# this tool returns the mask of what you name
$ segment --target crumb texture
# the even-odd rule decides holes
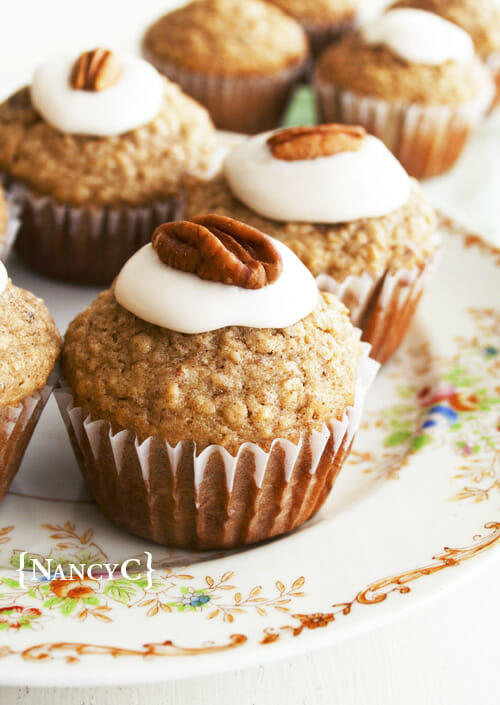
[[[27,291],[12,285],[9,280],[7,287],[0,296],[0,409],[15,404],[35,391],[44,387],[58,357],[61,345],[61,339],[52,317],[42,300]]]
[[[296,21],[268,3],[256,0],[197,0],[160,18],[146,33],[144,41],[145,49],[160,59],[168,60],[181,67],[194,71],[219,75],[253,75],[280,71],[303,61],[309,51],[304,31]]]
[[[404,206],[383,217],[363,219],[347,223],[333,225],[290,222],[283,223],[267,219],[255,213],[235,198],[223,177],[218,177],[208,182],[201,182],[191,189],[188,199],[186,217],[191,218],[199,214],[212,212],[233,217],[249,224],[278,239],[292,249],[314,276],[326,273],[341,283],[348,275],[359,276],[365,271],[377,275],[384,271],[422,266],[435,251],[433,236],[436,226],[435,212],[425,199],[417,182],[413,182],[410,199]]]
[[[281,437],[297,442],[302,431],[321,428],[325,421],[342,417],[347,406],[353,403],[361,347],[345,307],[334,297],[321,293],[315,311],[297,323],[284,329],[264,329],[228,327],[197,335],[186,335],[152,325],[136,317],[117,303],[112,290],[107,290],[70,324],[66,335],[63,356],[64,373],[71,386],[76,404],[91,412],[93,418],[107,420],[115,430],[126,428],[136,431],[140,441],[150,436],[160,437],[172,444],[191,438],[200,450],[213,443],[222,445],[233,454],[243,442],[255,442],[267,450],[274,438]]]
[[[410,7],[435,13],[456,24],[469,33],[474,42],[477,53],[485,60],[492,53],[500,52],[500,6],[496,0],[402,0],[393,5],[393,7]]]
[[[414,103],[456,105],[472,100],[480,94],[489,80],[488,71],[477,57],[468,62],[457,62],[449,61],[440,65],[431,65],[411,63],[395,54],[383,45],[366,45],[359,31],[347,35],[323,53],[317,65],[315,74],[318,81],[333,84],[362,95],[373,96],[391,101],[400,101]]]
[[[150,203],[176,191],[187,171],[200,172],[208,166],[215,144],[215,132],[207,111],[173,84],[165,79],[164,99],[160,114],[148,124],[118,136],[102,138],[65,134],[54,128],[39,115],[32,105],[28,88],[21,89],[0,106],[0,169],[16,179],[25,182],[38,194],[51,194],[57,201],[75,204],[116,205],[127,204],[138,205]]]

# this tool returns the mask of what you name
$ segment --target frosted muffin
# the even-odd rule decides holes
[[[347,310],[333,295],[319,293],[312,276],[288,248],[247,225],[229,218],[211,215],[158,227],[151,243],[130,258],[114,284],[68,326],[63,353],[63,369],[70,388],[58,397],[84,475],[99,506],[118,526],[164,544],[192,548],[228,548],[258,541],[289,531],[307,520],[322,505],[348,452],[357,425],[364,394],[376,370],[349,319]],[[100,449],[96,456],[90,450],[89,442]]]
[[[368,131],[382,139],[412,176],[423,178],[443,173],[452,167],[461,153],[471,132],[481,120],[491,103],[495,89],[490,73],[475,54],[471,38],[459,27],[431,13],[413,9],[396,9],[388,12],[326,50],[320,59],[315,71],[315,84],[320,114],[323,120],[363,125]]]
[[[299,24],[277,8],[260,0],[197,0],[163,16],[146,33],[143,42],[144,55],[165,75],[179,84],[185,91],[207,107],[217,127],[227,130],[245,133],[253,133],[274,127],[280,122],[296,84],[305,71],[308,57],[307,39]]]
[[[14,203],[7,199],[5,192],[0,183],[0,261],[5,261],[10,251],[19,227],[19,222],[18,217],[19,210]]]
[[[0,261],[0,500],[3,498],[21,462],[23,455],[51,389],[49,379],[61,347],[61,340],[54,322],[43,301],[27,291],[13,285],[3,264]]]
[[[411,7],[435,13],[465,30],[471,37],[474,43],[477,54],[491,70],[496,84],[496,95],[492,107],[496,106],[500,100],[500,8],[496,0],[403,0],[395,3],[394,7]]]
[[[161,222],[179,217],[184,203],[184,179],[189,171],[202,171],[209,163],[215,142],[215,132],[207,112],[141,59],[118,55],[99,49],[76,57],[57,57],[46,62],[36,71],[32,85],[19,91],[0,106],[0,169],[14,187],[14,193],[23,208],[22,225],[17,242],[20,255],[34,269],[52,277],[88,284],[109,283],[130,255],[149,240],[151,229]]]
[[[240,219],[267,233],[291,248],[314,276],[320,288],[337,294],[350,310],[353,322],[363,330],[363,338],[372,345],[372,356],[380,362],[386,362],[401,342],[415,311],[437,251],[434,213],[418,186],[379,140],[366,134],[362,128],[339,125],[324,125],[312,127],[294,128],[259,135],[244,141],[232,150],[225,163],[224,174],[208,182],[196,184],[190,193],[186,212],[188,216],[204,210]]]
[[[354,27],[359,4],[357,0],[267,0],[278,7],[298,21],[306,32],[310,43],[311,50],[314,56],[318,55],[327,45],[335,41],[344,33]]]

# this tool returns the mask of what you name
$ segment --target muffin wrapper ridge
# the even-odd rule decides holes
[[[352,323],[363,330],[363,339],[371,345],[371,357],[382,364],[386,363],[400,345],[409,327],[425,287],[435,268],[438,253],[423,266],[401,270],[394,273],[386,273],[376,279],[365,272],[360,276],[349,276],[341,284],[327,274],[320,274],[316,279],[319,289],[335,294],[346,306],[350,311]]]
[[[321,430],[304,433],[297,444],[277,438],[267,453],[254,443],[243,443],[234,458],[222,446],[212,445],[197,455],[195,444],[188,440],[179,442],[175,447],[160,439],[151,437],[139,444],[134,431],[126,430],[113,434],[109,423],[103,420],[94,420],[80,408],[74,407],[71,392],[68,388],[57,389],[55,394],[78,461],[94,498],[104,514],[123,529],[165,545],[195,549],[228,549],[264,540],[295,529],[318,511],[326,499],[348,453],[359,424],[365,396],[380,366],[368,357],[370,346],[364,343],[358,375],[354,405],[346,409],[343,419],[329,422]]]
[[[329,45],[339,40],[343,34],[354,29],[356,23],[356,19],[354,13],[334,22],[322,24],[300,20],[302,26],[308,37],[312,55],[316,57]]]
[[[458,159],[471,133],[481,121],[489,109],[494,93],[493,81],[485,81],[485,87],[474,100],[457,106],[413,104],[386,101],[375,97],[365,96],[322,82],[316,78],[315,87],[319,114],[322,122],[336,122],[361,125],[370,133],[382,140],[398,159],[410,175],[420,179],[439,175],[449,170]]]
[[[88,285],[109,285],[127,260],[141,247],[151,241],[153,230],[162,223],[181,218],[184,210],[184,194],[175,194],[144,207],[123,206],[116,208],[105,207],[101,208],[79,207],[59,203],[50,196],[37,196],[24,186],[16,184],[11,189],[13,196],[22,210],[22,222],[16,243],[16,247],[24,261],[34,270],[52,278]]]
[[[27,446],[30,440],[39,418],[56,382],[57,374],[53,373],[44,388],[23,399],[15,406],[8,406],[0,409],[0,501],[3,499],[14,477],[18,470]]]
[[[308,60],[268,76],[250,76],[240,77],[209,75],[183,69],[168,61],[157,58],[144,47],[144,55],[159,71],[181,86],[183,90],[207,108],[217,128],[228,131],[253,134],[277,127],[286,111],[293,94],[294,89],[305,73],[309,64]]]
[[[0,261],[5,262],[9,254],[18,232],[21,222],[19,217],[20,215],[20,207],[14,201],[12,197],[7,192],[7,225],[5,233],[0,233]]]

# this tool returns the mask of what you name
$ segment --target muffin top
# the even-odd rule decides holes
[[[492,53],[500,52],[500,8],[495,0],[401,0],[392,7],[411,7],[435,13],[462,28],[472,37],[477,52],[484,60]]]
[[[197,0],[162,17],[147,32],[144,39],[144,49],[155,56],[190,70],[219,75],[258,75],[280,71],[305,60],[308,52],[307,40],[300,25],[277,8],[260,0]]]
[[[321,82],[331,83],[363,95],[379,97],[387,100],[427,104],[459,104],[472,100],[492,87],[487,70],[474,54],[472,42],[466,33],[455,25],[427,12],[409,9],[397,9],[389,12],[363,28],[346,36],[323,53],[316,67],[316,78]]]
[[[350,275],[358,276],[367,271],[376,275],[383,271],[422,266],[435,250],[435,219],[433,210],[424,198],[417,183],[409,178],[405,171],[381,141],[368,135],[361,127],[331,124],[281,130],[256,136],[245,140],[232,150],[226,160],[223,175],[193,185],[188,196],[187,218],[199,212],[214,212],[243,220],[287,245],[314,275],[327,274],[340,282]]]
[[[361,351],[358,332],[352,327],[347,310],[333,295],[319,294],[311,275],[287,248],[237,220],[211,215],[162,226],[155,231],[153,242],[131,257],[111,289],[102,293],[68,328],[63,353],[63,367],[76,403],[91,413],[93,418],[108,420],[114,429],[134,429],[140,441],[150,436],[161,437],[173,445],[182,440],[193,439],[198,451],[218,443],[234,454],[242,442],[254,442],[267,450],[275,437],[298,441],[302,432],[320,428],[330,420],[343,418],[347,406],[353,405]]]
[[[61,339],[52,317],[42,300],[25,290],[15,286],[7,278],[4,266],[0,263],[0,409],[17,404],[23,398],[44,387],[58,357],[61,345]]]
[[[0,105],[0,170],[25,183],[37,194],[48,194],[61,203],[67,202],[77,205],[94,205],[147,204],[175,192],[187,171],[202,171],[209,165],[215,142],[215,132],[208,113],[174,84],[159,76],[152,67],[139,60],[156,74],[154,86],[159,92],[157,110],[151,119],[135,128],[116,134],[132,113],[135,121],[146,118],[142,111],[128,113],[121,108],[132,103],[134,95],[130,85],[142,78],[132,70],[124,77],[125,85],[119,89],[115,86],[94,92],[86,89],[73,89],[67,82],[68,65],[58,60],[41,67],[42,71],[30,88],[23,88]],[[58,90],[49,91],[53,83]],[[147,90],[148,82],[140,84]],[[154,99],[148,90],[150,102]],[[92,134],[79,134],[83,130]],[[154,109],[154,101],[149,107]]]
[[[304,22],[319,25],[331,23],[353,17],[356,13],[359,3],[355,0],[267,0],[289,14],[300,22]]]

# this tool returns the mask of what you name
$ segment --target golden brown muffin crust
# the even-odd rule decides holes
[[[347,310],[336,298],[326,294],[319,295],[316,310],[297,323],[284,329],[261,329],[232,326],[197,335],[182,334],[150,324],[136,317],[117,303],[112,290],[107,290],[71,323],[66,334],[63,355],[64,373],[71,386],[76,403],[91,412],[93,418],[107,420],[115,430],[126,428],[134,430],[141,441],[152,434],[174,444],[184,439],[195,440],[198,451],[213,443],[222,445],[233,454],[243,442],[254,442],[267,449],[274,438],[281,437],[297,442],[302,431],[321,428],[330,418],[342,418],[346,407],[353,403],[361,349],[356,332],[349,320]]]
[[[276,6],[299,21],[319,25],[326,24],[330,24],[350,18],[354,18],[359,4],[357,0],[266,0]]]
[[[44,387],[57,359],[61,346],[61,338],[53,320],[43,301],[27,291],[13,285],[10,281],[0,297],[0,408],[13,405],[37,390]]]
[[[496,0],[402,0],[391,7],[409,7],[432,12],[456,24],[469,33],[474,42],[477,53],[484,59],[493,53],[500,52],[500,8]]]
[[[60,202],[67,202],[77,205],[88,204],[93,205],[148,204],[176,191],[186,171],[200,171],[208,166],[215,144],[215,132],[207,111],[185,94],[174,84],[165,80],[164,102],[159,115],[148,124],[118,136],[102,138],[66,134],[59,131],[44,120],[32,106],[28,87],[20,90],[0,106],[0,169],[29,185],[37,193],[50,195]]]
[[[441,65],[431,65],[411,63],[400,57],[384,46],[366,44],[359,31],[348,35],[325,51],[317,64],[316,77],[320,82],[330,83],[362,95],[373,96],[390,101],[399,101],[411,103],[456,105],[472,100],[484,90],[489,81],[489,74],[478,58],[463,63],[449,61]]]
[[[233,195],[224,178],[220,176],[208,182],[201,182],[191,189],[187,202],[186,219],[202,213],[211,212],[229,216],[250,224],[286,244],[315,276],[326,273],[340,283],[349,275],[359,276],[366,271],[377,275],[384,271],[423,265],[435,251],[436,247],[433,237],[436,225],[434,211],[423,196],[417,182],[413,182],[412,191],[408,203],[386,216],[333,225],[298,223],[282,223],[264,218],[248,208]]]
[[[305,60],[308,52],[307,40],[300,25],[277,8],[259,0],[197,0],[160,18],[145,34],[144,47],[158,58],[168,60],[181,67],[206,74],[225,75],[255,75],[273,73],[286,69]]]

